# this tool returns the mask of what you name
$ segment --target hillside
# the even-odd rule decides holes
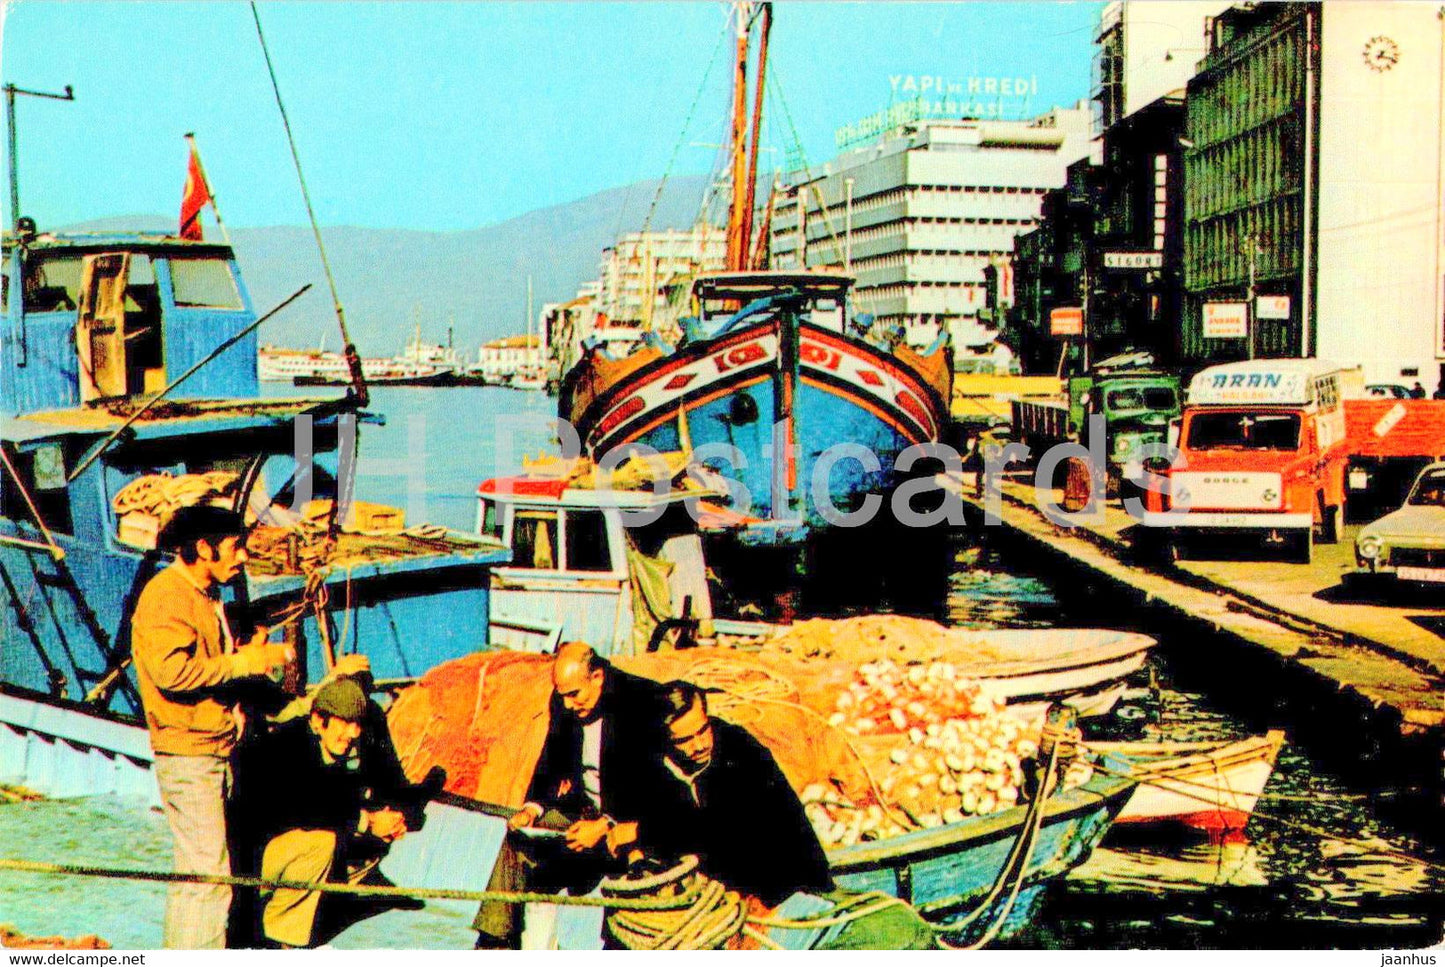
[[[527,275],[532,275],[535,307],[573,297],[580,282],[596,278],[601,252],[622,232],[639,230],[658,187],[656,180],[601,192],[567,204],[539,209],[493,225],[465,232],[435,232],[347,227],[322,227],[351,332],[363,355],[389,355],[401,349],[419,319],[425,338],[444,342],[449,317],[454,320],[456,345],[470,355],[481,341],[524,330]],[[232,229],[232,239],[256,308],[263,312],[306,282],[316,283],[313,291],[260,331],[262,341],[291,346],[338,345],[337,328],[310,227],[300,225]],[[671,178],[651,222],[654,229],[687,228],[697,214],[705,178]],[[112,217],[67,227],[72,230],[141,229],[174,231],[174,217],[149,215]]]

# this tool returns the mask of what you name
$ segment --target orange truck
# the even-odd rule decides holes
[[[1316,537],[1327,544],[1338,541],[1342,530],[1349,453],[1344,400],[1360,383],[1358,370],[1344,370],[1316,359],[1267,359],[1210,366],[1196,374],[1190,383],[1177,435],[1178,457],[1164,473],[1167,484],[1147,497],[1144,523],[1174,557],[1181,556],[1191,537],[1203,534],[1258,536],[1268,544],[1281,546],[1293,561],[1309,563]]]

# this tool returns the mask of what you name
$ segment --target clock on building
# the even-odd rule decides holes
[[[1390,69],[1398,63],[1400,55],[1398,44],[1392,39],[1386,36],[1381,35],[1372,38],[1364,45],[1363,56],[1365,63],[1371,70],[1382,73]]]

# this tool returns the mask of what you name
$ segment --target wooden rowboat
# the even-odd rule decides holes
[[[1088,749],[1117,754],[1131,762],[1130,772],[1140,783],[1116,821],[1122,824],[1173,822],[1213,832],[1243,829],[1271,775],[1286,734],[1281,730],[1273,730],[1264,735],[1231,742],[1088,742]]]
[[[1023,827],[1029,805],[1022,804],[1005,811],[887,839],[861,843],[827,853],[838,885],[848,890],[877,890],[906,900],[931,922],[950,923],[970,914],[985,899],[999,877]],[[1017,896],[997,935],[1000,940],[1018,932],[1029,921],[1049,880],[1060,877],[1086,860],[1134,791],[1135,780],[1098,771],[1085,784],[1058,792],[1044,804],[1044,816]],[[1003,911],[1001,901],[958,934],[948,938],[952,943],[974,942]],[[1112,754],[1107,760],[1110,772],[1119,773],[1122,763]]]

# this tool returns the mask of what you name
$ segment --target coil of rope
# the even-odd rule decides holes
[[[638,950],[719,949],[747,928],[747,907],[740,894],[701,874],[696,856],[685,856],[677,866],[654,875],[604,879],[601,884],[602,896],[610,898],[634,898],[645,895],[659,899],[672,898],[677,900],[677,906],[644,910],[616,909],[609,912],[605,924],[609,936],[625,948]]]
[[[210,473],[173,475],[168,473],[148,474],[137,478],[121,489],[112,500],[113,508],[118,515],[137,512],[153,515],[164,524],[182,507],[191,506],[213,498],[229,496],[238,479],[238,474],[228,471],[214,471]]]

